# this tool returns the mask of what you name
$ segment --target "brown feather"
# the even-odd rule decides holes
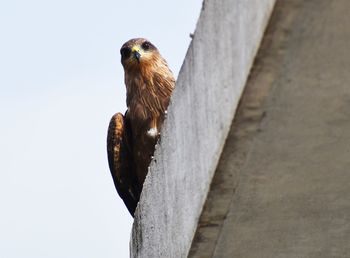
[[[114,183],[117,191],[121,198],[122,198],[130,213],[133,217],[135,211],[141,190],[137,188],[137,178],[133,175],[132,171],[134,170],[133,165],[131,151],[128,145],[128,131],[129,129],[124,117],[121,113],[116,113],[112,118],[109,125],[107,139],[107,149],[109,166]]]
[[[128,110],[124,117],[119,113],[112,118],[108,135],[108,153],[110,168],[118,193],[124,201],[133,216],[135,201],[138,202],[141,192],[143,183],[147,174],[149,165],[151,161],[159,135],[153,135],[148,133],[150,129],[155,128],[159,134],[165,117],[165,112],[169,104],[171,94],[175,86],[175,80],[165,60],[160,54],[156,47],[145,39],[139,38],[130,40],[123,45],[121,50],[122,56],[122,63],[125,73],[125,82],[127,94],[126,101]],[[139,57],[134,57],[132,52],[134,48],[141,52]],[[147,48],[143,46],[147,42]]]
[[[127,90],[127,95],[128,117],[130,118],[132,131],[133,135],[132,140],[134,160],[136,167],[137,177],[141,187],[147,174],[149,164],[154,153],[155,145],[159,136],[152,138],[147,135],[147,131],[155,125],[159,133],[164,119],[164,114],[168,106],[171,94],[175,85],[175,81],[173,75],[166,62],[162,57],[157,49],[154,49],[145,60],[141,60],[139,63],[130,65],[128,62],[124,62],[125,78],[125,82]],[[146,39],[139,39],[131,43],[133,45],[137,44],[141,45]]]

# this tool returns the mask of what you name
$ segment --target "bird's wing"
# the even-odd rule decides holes
[[[137,180],[134,173],[132,158],[132,152],[129,144],[131,137],[130,138],[131,131],[128,120],[121,113],[117,113],[112,118],[109,125],[107,139],[107,149],[109,166],[117,192],[121,198],[122,198],[130,213],[133,217],[139,198],[140,192],[137,188]]]

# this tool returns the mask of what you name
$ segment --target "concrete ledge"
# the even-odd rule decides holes
[[[203,4],[201,15],[198,22],[196,32],[187,54],[177,81],[177,85],[168,112],[168,117],[163,127],[161,141],[157,148],[149,173],[145,181],[141,199],[135,214],[135,218],[130,245],[131,257],[187,257],[201,211],[207,195],[212,178],[248,75],[269,17],[271,13],[275,0],[232,0],[212,1],[206,0]]]

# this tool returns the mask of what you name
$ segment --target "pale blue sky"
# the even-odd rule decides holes
[[[180,68],[190,41],[189,34],[193,32],[201,7],[201,0],[163,1],[159,0],[139,1],[84,1],[80,0],[40,1],[11,0],[0,2],[0,206],[0,257],[13,258],[23,257],[28,258],[67,258],[128,257],[132,219],[116,193],[108,168],[105,144],[109,119],[117,111],[125,112],[125,92],[122,68],[120,64],[119,50],[122,43],[133,37],[147,37],[157,46],[176,76]]]

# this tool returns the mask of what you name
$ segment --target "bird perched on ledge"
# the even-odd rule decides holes
[[[125,74],[126,98],[127,110],[124,115],[120,113],[115,114],[111,119],[108,130],[107,143],[107,149],[109,166],[118,195],[122,198],[130,213],[133,217],[142,189],[142,188],[160,133],[162,125],[172,92],[175,86],[174,76],[168,67],[167,63],[153,44],[147,40],[142,38],[128,40],[121,48],[121,62],[123,66]]]

